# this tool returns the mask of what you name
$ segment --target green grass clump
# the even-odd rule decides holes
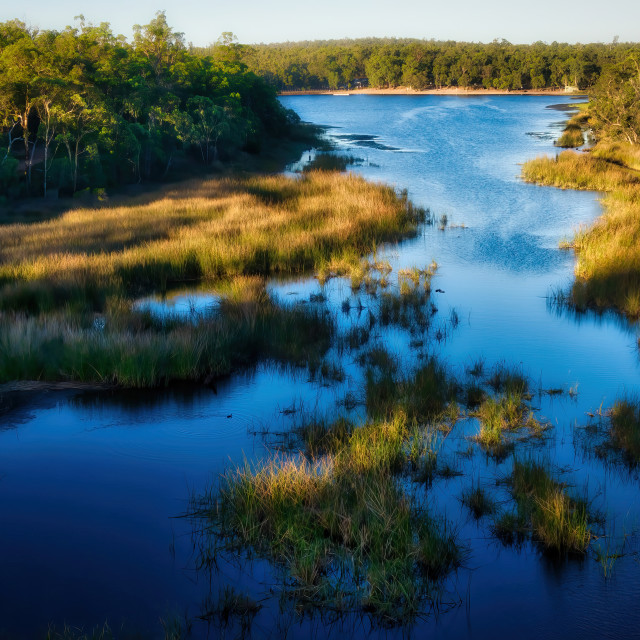
[[[523,429],[527,431],[529,436],[540,436],[546,427],[537,420],[528,403],[528,396],[522,393],[511,391],[497,397],[490,396],[484,400],[472,415],[478,418],[480,425],[480,431],[477,437],[477,441],[487,452],[498,457],[503,457],[513,446],[513,440],[511,436]]]
[[[483,487],[481,487],[479,482],[473,483],[469,489],[464,491],[461,497],[462,502],[471,512],[475,519],[479,519],[484,516],[492,514],[496,511],[496,506],[495,502]]]
[[[423,423],[433,421],[443,417],[446,410],[456,399],[458,391],[458,384],[445,367],[435,357],[431,357],[412,376],[403,376],[390,369],[376,370],[368,369],[366,373],[366,404],[368,415],[374,418],[387,418],[394,415],[398,410],[403,411],[410,419]]]
[[[517,524],[526,521],[535,538],[547,549],[562,553],[584,553],[592,538],[588,506],[585,499],[573,497],[568,494],[564,485],[556,481],[546,467],[532,460],[524,461],[515,460],[511,481],[511,490],[517,504],[519,517],[513,520]]]
[[[405,415],[399,414],[393,420],[371,423],[352,429],[343,423],[323,430],[319,441],[331,443],[318,449],[327,453],[321,458],[277,459],[257,468],[245,467],[225,474],[215,492],[193,501],[193,515],[208,520],[213,533],[225,549],[247,548],[273,561],[285,571],[287,595],[303,606],[367,611],[387,623],[395,624],[414,618],[435,595],[433,583],[460,563],[461,552],[453,533],[443,520],[433,517],[404,489],[396,476],[409,465],[412,431]]]
[[[610,414],[610,445],[617,449],[622,450],[628,461],[635,465],[640,463],[640,404],[637,400],[623,399],[616,402],[612,408]]]

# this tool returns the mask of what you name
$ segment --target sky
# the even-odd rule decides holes
[[[200,46],[215,42],[222,32],[233,32],[241,43],[252,43],[364,37],[401,37],[482,42],[503,38],[513,43],[549,42],[611,42],[616,35],[620,41],[640,41],[640,0],[582,0],[578,3],[554,0],[403,0],[325,0],[313,3],[290,0],[133,0],[112,0],[108,2],[90,2],[79,0],[31,0],[25,3],[13,3],[3,0],[0,6],[0,22],[17,18],[30,26],[42,29],[61,29],[74,24],[74,17],[82,13],[88,23],[110,22],[114,33],[131,37],[133,24],[147,24],[159,9],[165,11],[169,25],[176,31],[184,32],[185,41]]]

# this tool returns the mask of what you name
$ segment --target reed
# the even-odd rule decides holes
[[[219,280],[240,275],[267,275],[275,273],[296,273],[316,269],[339,258],[351,265],[382,242],[397,240],[414,232],[421,215],[390,187],[368,183],[358,176],[313,171],[296,179],[277,176],[200,180],[160,192],[152,201],[140,200],[128,205],[70,211],[55,219],[29,224],[11,224],[0,227],[0,302],[4,308],[18,309],[24,296],[31,308],[46,311],[74,299],[87,300],[98,311],[107,294],[133,295],[145,290],[161,291],[174,281]],[[102,296],[92,295],[96,289]]]
[[[629,462],[634,465],[640,464],[640,402],[636,399],[629,398],[616,401],[610,412],[610,445],[616,449],[621,450]]]
[[[519,524],[526,520],[535,538],[547,549],[561,553],[575,553],[582,554],[586,551],[592,538],[587,500],[569,495],[566,486],[556,481],[551,474],[550,470],[543,465],[532,460],[520,461],[515,459],[511,481],[512,492],[517,504],[520,517],[513,521]]]
[[[52,381],[71,380],[132,387],[152,387],[178,380],[200,381],[225,375],[240,367],[252,365],[259,358],[304,365],[319,360],[328,347],[334,332],[333,321],[319,309],[282,306],[273,302],[255,280],[244,280],[244,292],[238,280],[221,302],[221,311],[196,323],[175,318],[159,322],[148,316],[129,311],[126,305],[102,317],[103,323],[93,323],[93,318],[62,312],[33,317],[22,314],[0,313],[0,380],[41,380]]]

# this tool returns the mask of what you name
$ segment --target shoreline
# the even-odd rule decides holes
[[[478,88],[474,89],[451,87],[436,89],[416,90],[409,87],[395,87],[397,88],[381,89],[370,88],[346,90],[316,90],[284,91],[278,92],[278,96],[303,95],[409,95],[447,95],[476,96],[511,95],[550,96],[566,96],[580,98],[587,96],[586,92],[568,92],[562,89],[516,90],[506,90]]]

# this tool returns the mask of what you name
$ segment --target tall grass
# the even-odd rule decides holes
[[[123,205],[69,211],[57,218],[26,224],[0,225],[0,379],[77,380],[137,387],[164,384],[173,380],[201,380],[221,375],[261,358],[313,364],[328,346],[334,324],[320,312],[280,307],[265,294],[264,278],[275,273],[296,273],[324,267],[337,261],[351,269],[359,268],[363,256],[384,241],[399,239],[414,232],[424,213],[389,187],[368,183],[360,177],[313,171],[295,179],[282,176],[241,177],[193,181]],[[225,292],[217,313],[196,324],[175,319],[162,323],[130,310],[132,299],[144,291],[164,291],[175,282],[206,280]],[[100,329],[93,323],[100,312]]]
[[[242,545],[274,561],[286,571],[287,595],[297,602],[322,609],[368,611],[386,623],[399,623],[415,617],[435,597],[434,582],[460,563],[461,552],[449,527],[443,520],[432,517],[395,477],[408,464],[412,429],[405,415],[399,414],[392,420],[370,423],[354,429],[339,427],[333,434],[329,453],[320,458],[303,459],[287,458],[275,459],[257,468],[245,467],[227,473],[211,493],[192,499],[192,515],[206,521],[224,549],[233,551]],[[211,545],[204,545],[205,553],[210,553]]]
[[[511,488],[518,507],[518,517],[512,519],[517,526],[527,523],[536,539],[547,549],[562,553],[584,553],[592,538],[588,506],[585,499],[572,496],[567,492],[566,487],[555,480],[546,466],[532,460],[521,461],[515,459],[511,481]]]
[[[561,136],[556,140],[554,144],[559,147],[568,148],[575,148],[584,145],[584,138],[581,125],[570,121],[565,128]]]
[[[373,418],[388,418],[400,410],[413,420],[423,423],[436,421],[444,416],[448,408],[454,406],[460,386],[449,373],[444,365],[433,356],[412,375],[400,375],[393,369],[377,369],[369,368],[366,372],[366,404],[368,415]]]
[[[590,228],[577,231],[572,244],[577,256],[575,271],[576,279],[569,295],[569,303],[580,310],[591,308],[599,309],[614,308],[633,318],[640,318],[640,172],[640,149],[633,145],[600,143],[588,153],[563,152],[556,158],[539,158],[524,164],[523,173],[524,180],[563,188],[590,189],[608,192],[603,201],[604,213]]]
[[[104,327],[93,323],[93,318],[61,313],[32,317],[0,312],[0,381],[25,379],[50,381],[73,380],[131,387],[152,387],[178,380],[200,381],[227,374],[239,367],[250,365],[260,358],[303,364],[319,359],[329,345],[334,330],[332,321],[320,309],[284,307],[270,300],[260,283],[253,280],[244,280],[244,288],[239,283],[222,299],[220,312],[194,324],[187,320],[154,321],[151,317],[121,309],[112,311],[104,317]]]
[[[368,183],[361,177],[314,171],[296,179],[278,176],[202,180],[164,191],[151,202],[137,202],[132,205],[70,211],[58,218],[38,223],[0,226],[0,279],[4,308],[16,308],[25,285],[43,311],[75,296],[92,299],[91,290],[129,295],[145,290],[161,290],[174,281],[228,278],[239,275],[268,275],[274,273],[296,273],[318,268],[340,255],[352,263],[380,243],[397,239],[414,232],[421,215],[390,187]],[[44,283],[46,290],[55,290],[58,297],[44,294],[33,283]]]
[[[628,461],[635,465],[640,463],[640,404],[639,400],[625,399],[617,401],[612,408],[610,414],[610,444],[615,448],[623,451]]]

